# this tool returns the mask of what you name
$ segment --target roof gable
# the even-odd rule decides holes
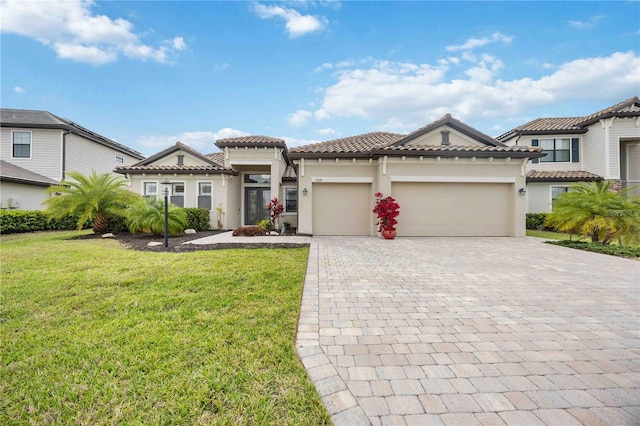
[[[438,140],[433,138],[434,133],[440,135],[440,132],[454,130],[459,137],[458,142],[462,143],[462,146],[489,146],[498,147],[504,145],[491,137],[453,118],[450,114],[447,114],[440,119],[411,133],[393,144],[394,146],[417,145],[442,145],[442,143],[436,143]],[[449,145],[455,145],[450,142]],[[440,142],[443,142],[441,137]]]

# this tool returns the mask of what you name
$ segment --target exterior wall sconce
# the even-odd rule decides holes
[[[308,191],[306,187],[305,187],[302,192],[305,197],[308,193]]]
[[[526,190],[524,187],[519,189],[519,193],[520,195],[524,195],[526,194]]]

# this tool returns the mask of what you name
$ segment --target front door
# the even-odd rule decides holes
[[[246,226],[258,224],[261,220],[269,220],[269,211],[266,207],[270,201],[270,187],[245,187],[245,224]]]

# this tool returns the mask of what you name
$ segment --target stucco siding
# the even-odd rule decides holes
[[[419,137],[407,144],[410,145],[442,145],[442,131],[449,131],[449,136],[448,136],[450,145],[467,146],[483,146],[485,145],[461,133],[456,130],[446,126],[442,126],[433,131]]]
[[[38,129],[6,128],[2,127],[0,133],[0,156],[1,158],[18,166],[50,178],[56,180],[61,180],[61,158],[62,130]],[[12,145],[12,131],[31,132],[31,158],[13,158]]]
[[[201,159],[183,150],[179,150],[163,158],[159,159],[152,164],[162,166],[173,166],[178,164],[178,156],[180,155],[184,156],[183,159],[183,164],[188,165],[193,165],[204,166],[209,164]]]
[[[9,198],[17,199],[20,205],[19,210],[45,210],[46,206],[41,203],[49,197],[46,187],[9,182],[0,182],[0,197],[2,209],[9,209]]]
[[[129,165],[138,162],[139,160],[126,154],[100,144],[96,143],[74,134],[67,134],[66,139],[65,172],[76,171],[86,175],[91,174],[94,170],[98,173],[112,173],[116,166]],[[116,163],[116,153],[123,155],[124,163]]]

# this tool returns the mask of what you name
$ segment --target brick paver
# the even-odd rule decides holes
[[[400,238],[390,241],[367,237],[316,237],[312,238],[297,339],[298,353],[337,425],[440,424],[640,424],[640,327],[638,307],[640,302],[640,262],[543,244],[541,240],[530,238]]]

